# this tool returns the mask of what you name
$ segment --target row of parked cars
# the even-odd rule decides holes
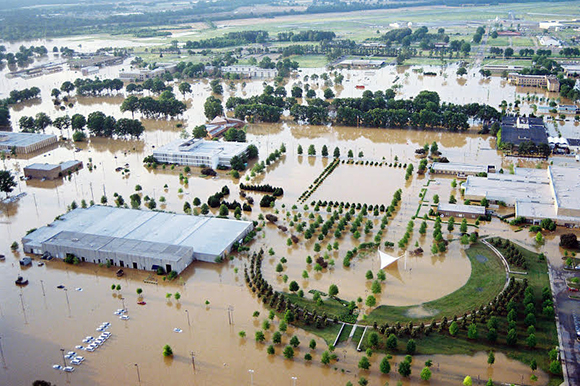
[[[96,339],[92,336],[86,336],[82,341],[86,346],[81,345],[77,345],[75,349],[93,352],[105,343],[112,335],[112,333],[106,330],[112,325],[108,322],[104,322],[96,328],[96,331],[101,333]],[[71,365],[78,366],[84,362],[85,358],[82,356],[77,355],[76,351],[69,351],[64,357],[65,360],[69,360]],[[71,366],[63,366],[56,364],[51,367],[57,370],[61,370],[67,372],[74,372],[75,367]]]

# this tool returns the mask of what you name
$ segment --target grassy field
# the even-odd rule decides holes
[[[505,270],[499,259],[485,246],[478,242],[465,251],[471,263],[472,269],[470,277],[465,285],[456,291],[439,299],[422,304],[422,308],[430,314],[430,316],[416,318],[408,316],[408,311],[416,306],[397,307],[393,306],[381,306],[372,311],[366,321],[371,324],[375,322],[379,324],[387,323],[392,324],[397,322],[406,323],[411,321],[415,323],[428,322],[433,318],[440,319],[446,315],[449,319],[455,315],[461,315],[465,312],[476,308],[491,301],[503,288],[505,281]],[[482,262],[485,258],[488,261]]]
[[[288,58],[294,61],[298,62],[300,67],[305,68],[318,68],[325,67],[328,61],[325,55],[296,55]]]
[[[537,320],[535,324],[537,344],[533,350],[527,347],[525,339],[528,335],[527,328],[523,322],[523,304],[519,304],[518,313],[516,320],[516,328],[518,339],[516,346],[509,346],[506,341],[508,325],[507,317],[497,315],[498,323],[498,340],[492,343],[486,339],[487,328],[484,323],[477,322],[478,338],[473,340],[468,338],[466,329],[460,329],[457,335],[453,337],[446,331],[432,334],[415,339],[417,343],[417,354],[430,355],[434,354],[457,355],[461,354],[472,355],[477,352],[493,350],[505,353],[509,357],[528,364],[535,359],[539,367],[549,373],[549,362],[548,351],[558,345],[556,328],[554,318],[542,316],[542,289],[549,285],[549,280],[546,261],[537,254],[517,245],[525,258],[528,265],[528,277],[529,287],[533,289]],[[470,248],[469,256],[485,255],[484,245],[479,244],[474,248]],[[395,354],[403,351],[408,337],[399,338],[398,350],[391,351]],[[548,385],[560,385],[563,379],[558,376],[552,376]],[[384,342],[387,337],[383,337],[380,349],[385,352]]]

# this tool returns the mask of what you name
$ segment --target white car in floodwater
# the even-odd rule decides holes
[[[64,367],[63,370],[63,371],[68,372],[74,372],[75,370],[75,368],[70,366],[66,366],[68,367]]]

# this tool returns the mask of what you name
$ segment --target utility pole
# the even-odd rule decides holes
[[[66,362],[65,358],[64,353],[65,350],[61,348],[60,350],[62,354],[63,360],[63,364],[64,366],[62,367],[66,367]]]
[[[66,288],[64,288],[64,290],[66,298],[68,308],[69,312],[69,319],[71,316],[71,311],[70,304],[68,296],[68,289]]]
[[[251,379],[251,386],[253,386],[253,379],[254,371],[255,370],[251,369],[247,371],[250,373]]]
[[[187,315],[188,326],[191,327],[190,322],[189,313],[187,309],[185,311]]]
[[[136,368],[138,379],[139,384],[141,383],[140,376],[139,367],[137,363],[134,364],[134,365]]]
[[[195,367],[195,357],[193,351],[190,352],[192,363],[192,367],[194,375],[196,370]]]
[[[234,325],[233,316],[234,307],[230,305],[228,307],[228,320],[230,325]]]
[[[0,353],[2,360],[4,369],[7,369],[7,367],[4,355],[1,341],[1,336],[0,339]]]
[[[22,294],[18,295],[20,296],[21,304],[22,309],[25,322],[25,324],[28,324],[25,310],[23,299],[23,295]]]
[[[45,291],[43,283],[43,280],[40,280],[41,285],[43,294],[44,297],[45,295]]]

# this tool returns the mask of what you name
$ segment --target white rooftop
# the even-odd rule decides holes
[[[488,170],[487,165],[476,165],[460,163],[455,163],[449,162],[451,163],[434,162],[432,166],[432,170],[437,171],[457,171],[473,173],[480,173],[482,172],[487,173]]]
[[[175,154],[184,153],[197,154],[201,156],[211,156],[218,155],[221,157],[233,157],[248,147],[248,143],[217,141],[208,141],[201,139],[190,139],[185,141],[181,138],[159,148],[155,149],[154,153],[162,153]]]
[[[56,141],[56,136],[54,135],[35,133],[6,132],[0,132],[0,145],[5,146],[14,147],[12,146],[20,147],[24,147],[32,145],[38,142],[43,141],[50,138],[54,138]]]
[[[481,215],[485,215],[486,209],[484,206],[465,205],[461,204],[439,203],[438,206],[438,210],[458,212],[476,214]]]
[[[553,183],[556,199],[560,208],[575,209],[580,209],[580,168],[575,166],[573,167],[566,167],[550,166],[549,169]]]

